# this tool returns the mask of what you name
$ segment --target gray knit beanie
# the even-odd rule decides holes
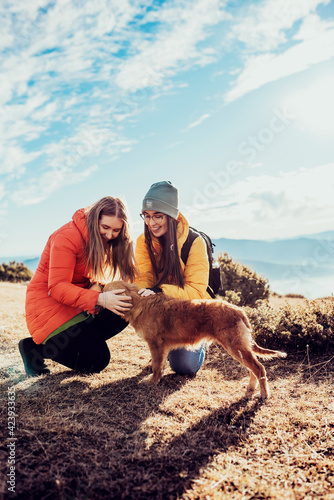
[[[163,213],[168,215],[175,219],[177,219],[179,211],[178,210],[178,191],[176,187],[169,181],[163,181],[152,184],[144,198],[142,208],[142,213],[146,210],[151,210]]]

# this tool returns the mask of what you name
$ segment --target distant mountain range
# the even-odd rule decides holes
[[[250,267],[259,274],[268,278],[271,289],[279,293],[299,293],[310,299],[334,294],[334,230],[321,233],[295,238],[269,241],[255,240],[217,239],[213,241],[216,255],[220,252],[226,252],[234,259]]]
[[[226,238],[214,239],[216,257],[219,252],[226,252],[235,260],[247,265],[259,274],[268,278],[271,290],[282,294],[293,293],[301,294],[310,299],[334,294],[334,230],[325,232],[293,238],[268,241],[263,240],[227,239]],[[14,260],[18,262],[24,262],[26,266],[34,272],[39,262],[39,257],[29,256],[19,256],[17,257],[0,257],[0,263]]]

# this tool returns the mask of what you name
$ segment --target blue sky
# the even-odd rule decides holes
[[[90,204],[106,195],[121,196],[127,203],[134,239],[143,231],[139,215],[142,199],[152,182],[170,179],[179,189],[180,208],[192,225],[214,237],[264,239],[291,237],[334,229],[334,98],[334,15],[333,0],[268,0],[256,1],[184,0],[180,1],[38,0],[8,0],[1,2],[0,185],[0,256],[40,255],[50,233],[69,220],[76,209]]]

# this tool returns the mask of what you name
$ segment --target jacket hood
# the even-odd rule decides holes
[[[75,225],[81,234],[85,242],[87,242],[89,238],[89,235],[87,225],[87,217],[84,208],[83,208],[76,211],[73,216],[72,219]]]
[[[187,238],[189,233],[189,224],[185,217],[184,217],[180,212],[177,220],[178,220],[177,232],[178,248],[181,249]]]

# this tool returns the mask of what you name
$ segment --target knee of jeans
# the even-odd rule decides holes
[[[99,350],[91,352],[89,357],[86,355],[84,359],[80,359],[80,354],[79,357],[78,362],[76,366],[76,371],[80,373],[98,373],[107,367],[110,361],[110,352],[106,344],[99,349]]]
[[[195,375],[202,365],[204,361],[205,355],[205,346],[203,345],[200,349],[193,351],[182,348],[174,350],[169,353],[169,363],[172,370],[176,373],[182,375]]]
[[[106,349],[102,352],[104,353],[99,353],[99,357],[95,361],[93,365],[93,371],[94,373],[98,373],[100,372],[107,367],[110,361],[110,352],[107,346],[106,345]]]

